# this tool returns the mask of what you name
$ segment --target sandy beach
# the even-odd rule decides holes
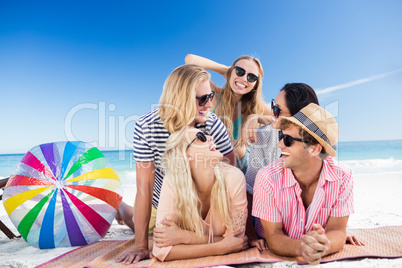
[[[389,226],[402,225],[402,172],[395,172],[395,173],[372,175],[358,175],[354,176],[355,214],[350,217],[348,225],[348,229],[367,228],[373,228],[383,226]],[[43,250],[32,247],[21,238],[10,240],[1,232],[0,235],[0,267],[33,267],[74,249],[76,247],[49,249]],[[360,260],[342,261],[323,264],[316,267],[402,267],[402,258],[389,259],[365,258]],[[125,240],[133,238],[133,233],[128,227],[119,225],[115,220],[104,240]],[[273,264],[259,263],[240,265],[240,267],[303,267],[291,262],[282,262]],[[123,200],[131,205],[134,200],[135,187],[124,187],[124,195]],[[16,232],[16,228],[12,224],[7,215],[2,204],[0,206],[0,217],[2,221],[14,231]]]

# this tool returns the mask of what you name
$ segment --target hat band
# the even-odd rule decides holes
[[[325,142],[331,146],[331,145],[328,138],[327,137],[318,126],[305,115],[301,112],[297,112],[293,117],[294,117],[298,120],[309,130],[325,141]]]

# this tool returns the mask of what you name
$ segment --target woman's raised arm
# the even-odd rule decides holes
[[[192,54],[187,54],[185,58],[185,63],[188,64],[195,64],[200,66],[207,70],[213,71],[222,75],[226,78],[227,72],[228,71],[230,67],[216,62],[206,58]]]

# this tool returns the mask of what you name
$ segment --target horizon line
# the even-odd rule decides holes
[[[402,138],[398,138],[396,139],[391,139],[373,140],[343,140],[338,142],[337,144],[345,142],[371,142],[390,141],[402,141]],[[16,150],[13,152],[6,152],[0,151],[0,155],[22,155],[26,154],[29,150],[29,148],[27,151],[23,152]],[[133,151],[133,149],[120,150],[118,149],[100,149],[101,152],[110,152],[129,151]]]

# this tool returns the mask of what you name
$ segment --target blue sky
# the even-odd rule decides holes
[[[198,54],[228,65],[241,55],[251,55],[259,58],[264,66],[263,97],[268,103],[286,82],[304,82],[313,87],[319,94],[320,103],[336,116],[340,127],[340,141],[402,139],[402,131],[400,103],[402,99],[402,1],[347,0],[331,1],[267,1],[263,0],[243,1],[212,1],[121,1],[114,3],[107,1],[0,1],[0,153],[25,152],[37,144],[71,139],[95,142],[101,149],[130,149],[135,119],[157,105],[166,78],[173,69],[182,64],[187,53]],[[212,78],[219,86],[224,84],[223,78],[213,74]]]

